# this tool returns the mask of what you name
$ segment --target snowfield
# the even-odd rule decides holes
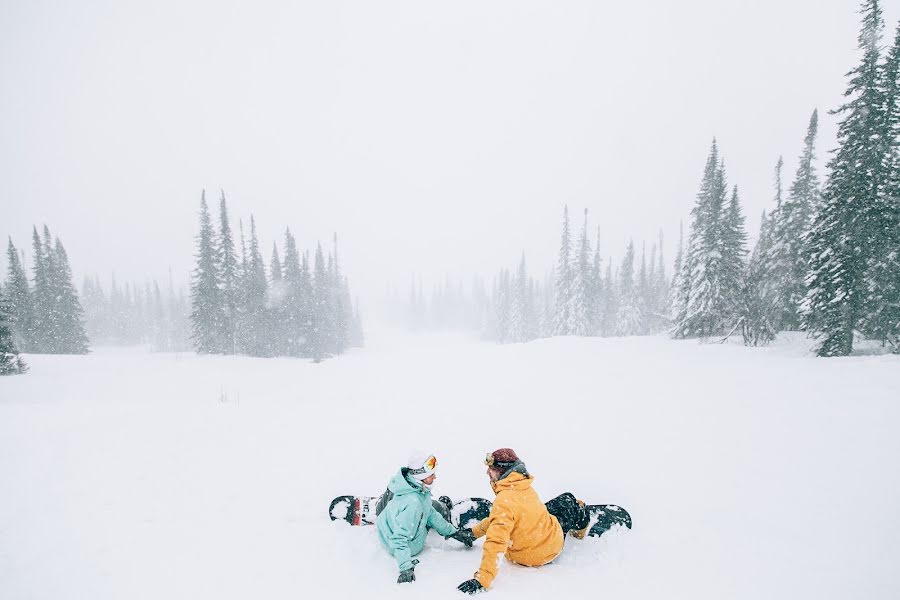
[[[316,365],[301,360],[154,354],[137,349],[100,349],[87,356],[28,356],[30,374],[0,379],[0,599],[277,599],[365,597],[462,598],[454,588],[478,568],[481,540],[472,551],[432,533],[411,586],[398,587],[395,561],[379,546],[374,528],[353,528],[327,519],[328,502],[339,493],[379,494],[413,447],[434,451],[440,460],[434,495],[493,497],[484,472],[484,452],[503,446],[514,447],[534,475],[542,500],[569,490],[592,503],[619,503],[632,513],[635,528],[580,542],[571,538],[557,562],[535,570],[504,563],[488,598],[722,599],[733,598],[900,598],[900,356],[813,359],[797,338],[763,349],[669,341],[663,338],[559,338],[501,347],[453,335],[373,335],[368,348]]]

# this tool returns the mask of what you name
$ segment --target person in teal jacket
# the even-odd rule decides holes
[[[470,548],[474,539],[471,530],[458,528],[449,523],[450,513],[449,498],[444,502],[431,500],[431,487],[436,478],[435,472],[437,460],[433,454],[417,455],[411,457],[407,467],[402,467],[389,482],[388,487],[376,505],[376,524],[379,538],[382,544],[397,560],[400,573],[397,583],[415,582],[414,568],[418,561],[412,558],[422,551],[429,528],[446,538],[453,537]]]

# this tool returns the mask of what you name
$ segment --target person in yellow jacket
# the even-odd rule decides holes
[[[541,566],[554,560],[563,550],[565,534],[571,532],[575,537],[583,538],[588,529],[590,515],[584,504],[568,492],[544,504],[532,486],[534,479],[528,472],[526,466],[511,448],[501,448],[487,455],[485,462],[488,476],[496,496],[490,515],[472,528],[475,539],[486,536],[480,567],[473,577],[457,586],[462,593],[473,594],[488,589],[497,574],[500,558],[503,554],[512,562],[527,566]]]

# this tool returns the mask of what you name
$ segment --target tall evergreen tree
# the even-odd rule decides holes
[[[572,270],[571,306],[570,311],[572,327],[570,334],[584,336],[591,334],[591,325],[590,327],[592,291],[590,251],[590,244],[588,236],[587,221],[588,210],[584,210],[584,221]]]
[[[616,334],[621,336],[640,335],[644,333],[644,314],[640,299],[640,292],[634,276],[634,246],[633,241],[629,241],[619,272],[619,287],[620,301],[616,318],[617,324]]]
[[[602,259],[600,255],[600,232],[598,225],[597,238],[591,269],[591,278],[592,288],[589,294],[591,300],[590,305],[590,335],[597,336],[603,335],[603,313],[605,302],[605,289],[602,279]]]
[[[27,365],[20,355],[15,342],[16,337],[12,303],[5,294],[3,289],[0,289],[0,376],[5,375],[21,374],[27,371]]]
[[[230,226],[224,191],[222,191],[220,200],[219,225],[219,233],[217,241],[217,255],[221,287],[222,303],[224,319],[221,335],[222,341],[222,351],[226,354],[235,354],[237,347],[236,333],[237,327],[239,296],[239,285],[240,277],[234,242]]]
[[[800,307],[805,293],[806,259],[802,252],[804,239],[811,225],[814,212],[819,203],[820,187],[815,166],[815,144],[818,127],[818,115],[815,109],[810,119],[796,174],[785,203],[772,214],[769,245],[772,263],[769,270],[769,276],[774,278],[778,297],[778,315],[774,326],[780,330],[797,330],[801,323]]]
[[[220,287],[219,261],[216,246],[216,236],[203,191],[201,195],[200,215],[200,228],[196,241],[196,266],[192,272],[190,297],[191,303],[191,337],[198,353],[220,353],[225,351],[222,333],[225,329],[225,311],[222,293]],[[112,292],[115,294],[115,284]]]
[[[876,207],[873,211],[873,223],[876,227],[873,237],[875,242],[867,264],[865,308],[861,329],[869,336],[892,345],[894,352],[900,353],[900,83],[897,76],[900,71],[900,24],[898,24],[894,43],[883,65],[881,88],[885,104],[882,115],[881,132],[878,139],[886,175],[885,182]]]
[[[32,299],[26,274],[18,253],[10,237],[8,241],[7,255],[8,269],[5,287],[9,304],[10,318],[12,325],[11,329],[14,335],[13,344],[22,351],[29,351],[32,346],[33,334],[32,330],[33,324]]]
[[[717,144],[714,138],[709,154],[696,204],[692,210],[692,223],[687,252],[683,262],[678,300],[679,312],[676,316],[676,326],[673,333],[676,337],[705,337],[723,332],[730,318],[728,294],[722,288],[723,229],[726,195],[724,168],[720,163]]]
[[[779,315],[779,290],[772,274],[774,263],[772,255],[772,246],[774,219],[770,219],[763,211],[758,239],[751,256],[741,296],[742,308],[742,333],[745,345],[755,346],[768,343],[775,337],[777,320]]]
[[[725,322],[736,322],[741,312],[741,299],[745,273],[745,259],[747,252],[746,244],[747,240],[745,221],[740,204],[738,188],[734,185],[731,197],[724,215],[724,219],[721,234],[721,290],[724,302]]]
[[[571,261],[572,247],[567,204],[564,208],[564,215],[560,249],[557,263],[554,325],[554,335],[572,335],[576,328],[574,322],[575,317],[572,313],[574,290],[574,276]]]
[[[863,24],[858,40],[863,55],[861,63],[849,73],[850,80],[845,95],[850,99],[834,113],[844,116],[838,127],[838,148],[829,164],[830,174],[824,190],[821,206],[816,215],[807,242],[809,272],[805,279],[808,289],[802,308],[805,328],[815,332],[820,341],[816,351],[819,356],[845,356],[852,351],[855,332],[865,316],[863,302],[869,294],[865,273],[883,240],[881,207],[886,177],[883,142],[879,139],[883,134],[885,99],[880,85],[879,46],[883,25],[882,10],[877,0],[865,0],[862,4]]]
[[[290,356],[309,356],[307,350],[311,342],[309,324],[306,320],[306,304],[308,300],[304,293],[303,286],[303,271],[301,267],[299,251],[291,231],[288,227],[285,233],[283,275],[284,295],[281,305],[280,318],[282,325],[282,332],[284,351]]]
[[[282,268],[278,253],[277,245],[273,241],[273,246],[270,267],[270,279],[273,286],[281,283],[282,279]]]
[[[87,353],[89,344],[84,325],[84,314],[73,280],[72,273],[67,254],[61,242],[57,236],[53,252],[54,262],[56,270],[54,274],[56,296],[54,313],[55,319],[54,327],[55,347],[56,352],[68,354],[82,354]]]
[[[312,327],[310,333],[310,344],[311,355],[315,362],[319,362],[327,356],[328,352],[327,341],[328,343],[329,310],[328,303],[330,287],[330,281],[326,266],[325,259],[320,243],[318,243],[315,255],[312,288]]]

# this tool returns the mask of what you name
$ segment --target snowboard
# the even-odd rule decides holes
[[[374,525],[376,518],[376,506],[380,496],[338,496],[332,500],[329,509],[329,515],[332,521],[342,520],[353,526]],[[492,506],[491,502],[482,498],[465,498],[452,503],[450,508],[451,524],[460,528],[471,527],[488,516]]]
[[[617,505],[611,504],[603,505],[587,505],[586,507],[590,513],[591,517],[591,525],[587,535],[590,537],[598,537],[610,529],[615,526],[623,526],[629,529],[632,529],[632,520],[630,514],[623,508]]]

